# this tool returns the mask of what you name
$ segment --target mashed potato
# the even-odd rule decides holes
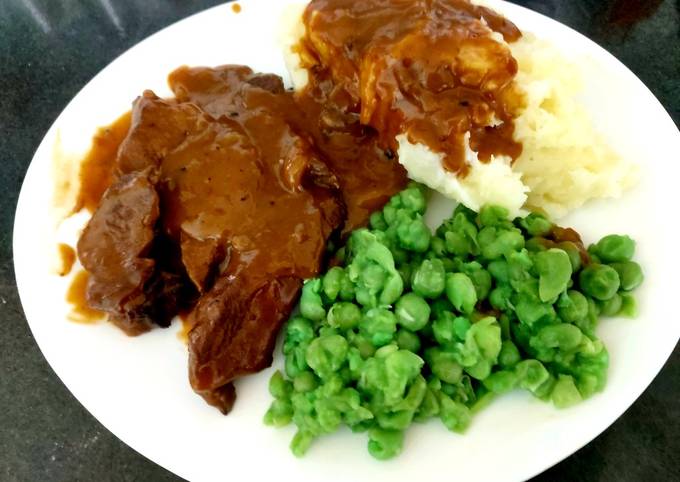
[[[553,219],[559,218],[591,199],[618,196],[635,182],[636,176],[635,166],[622,160],[595,129],[586,109],[576,101],[584,71],[577,63],[569,61],[558,49],[546,42],[538,40],[530,34],[526,34],[519,40],[509,46],[520,67],[515,81],[525,95],[525,107],[515,122],[515,140],[523,144],[523,152],[512,166],[509,158],[502,156],[493,157],[489,163],[480,163],[476,153],[467,148],[466,159],[472,167],[464,178],[460,178],[444,169],[442,163],[443,155],[433,151],[423,144],[412,144],[404,134],[397,136],[399,161],[407,170],[410,177],[475,210],[486,204],[498,204],[506,207],[512,216],[520,215],[527,209],[544,211]],[[298,90],[305,87],[309,78],[294,47],[305,32],[300,20],[305,4],[292,6],[284,18],[281,41],[293,85]],[[494,39],[503,42],[501,35],[495,35]]]
[[[606,142],[601,134],[597,132],[585,108],[577,99],[585,74],[584,69],[574,62],[569,61],[561,52],[547,42],[538,40],[529,34],[510,46],[519,66],[516,82],[525,91],[526,107],[515,121],[515,139],[523,144],[523,153],[515,162],[512,170],[521,173],[523,183],[530,189],[526,207],[542,209],[554,218],[559,218],[591,199],[619,197],[623,191],[633,185],[637,177],[636,166],[623,160]]]

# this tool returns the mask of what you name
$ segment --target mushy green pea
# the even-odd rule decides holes
[[[606,349],[594,332],[601,316],[634,316],[638,312],[633,290],[643,282],[642,269],[632,258],[636,244],[627,236],[609,235],[590,247],[588,260],[573,241],[551,241],[555,226],[542,215],[533,213],[510,223],[506,209],[486,205],[478,214],[460,205],[433,235],[422,221],[427,204],[424,187],[413,183],[370,217],[369,228],[357,230],[336,254],[337,264],[318,278],[304,282],[298,315],[291,318],[286,326],[283,347],[285,372],[275,371],[268,386],[274,400],[263,418],[266,424],[278,427],[293,423],[298,429],[289,446],[295,456],[303,456],[318,438],[345,425],[354,433],[365,433],[368,452],[380,461],[400,454],[409,425],[437,417],[448,430],[461,433],[469,427],[474,414],[488,405],[494,398],[515,389],[523,389],[561,409],[577,403],[604,389],[609,358]]]

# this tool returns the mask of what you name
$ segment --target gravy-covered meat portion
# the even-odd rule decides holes
[[[517,72],[517,64],[504,40],[511,43],[522,35],[515,25],[489,9],[471,4],[468,0],[312,0],[304,13],[305,34],[298,48],[302,64],[309,72],[308,91],[327,91],[336,105],[344,105],[342,112],[357,115],[361,125],[372,127],[378,134],[381,147],[397,152],[396,135],[405,134],[410,142],[426,144],[433,151],[444,154],[444,168],[464,176],[469,168],[465,159],[467,136],[482,161],[489,161],[491,155],[507,155],[514,159],[521,153],[521,145],[513,140],[513,120],[521,100],[512,82]]]
[[[255,75],[249,68],[234,66],[221,69],[233,80],[216,92],[209,83],[192,90],[195,100],[177,90],[177,99],[161,99],[148,91],[135,101],[130,129],[118,152],[114,185],[106,192],[79,245],[79,254],[87,270],[107,283],[90,285],[89,295],[94,306],[108,312],[114,319],[138,319],[150,326],[148,319],[135,316],[140,310],[127,299],[140,300],[144,309],[165,303],[162,296],[153,297],[153,289],[164,293],[171,285],[166,273],[175,273],[184,283],[182,289],[198,294],[198,301],[189,316],[194,327],[189,335],[190,379],[195,390],[225,413],[231,409],[235,396],[231,380],[262,369],[271,363],[273,345],[281,324],[287,319],[300,291],[302,280],[316,275],[322,264],[328,238],[342,226],[346,214],[336,178],[317,154],[312,144],[294,130],[283,114],[294,107],[277,76]]]
[[[130,335],[135,335],[149,330],[154,324],[152,302],[147,295],[147,289],[155,273],[156,263],[151,257],[151,248],[154,241],[155,227],[160,211],[158,197],[150,171],[146,170],[123,176],[105,192],[96,211],[78,241],[78,256],[83,266],[90,274],[87,292],[87,299],[90,307],[110,313],[110,320]]]
[[[228,386],[234,378],[260,370],[270,364],[276,334],[297,299],[302,280],[318,273],[327,239],[335,229],[341,226],[345,215],[336,180],[304,137],[296,134],[283,114],[294,108],[289,97],[285,96],[279,79],[273,76],[259,76],[242,67],[223,67],[220,71],[232,81],[221,85],[210,83],[211,69],[181,69],[170,76],[178,101],[191,100],[217,118],[209,129],[166,156],[161,167],[172,186],[165,218],[167,228],[179,232],[184,263],[191,275],[192,254],[215,260],[215,250],[219,250],[220,263],[212,287],[200,299],[190,316],[194,327],[189,335],[191,385],[211,403],[226,413],[231,407],[233,389]],[[191,78],[202,89],[192,89],[193,99],[178,81]],[[197,265],[207,266],[201,259]]]
[[[270,126],[253,121],[250,110],[258,111],[258,98],[263,94],[253,95],[252,85],[276,94],[276,104],[269,104],[266,108],[275,110],[277,118],[284,118],[297,134],[313,143],[324,162],[314,169],[323,175],[326,164],[337,180],[347,209],[347,217],[344,227],[344,233],[365,225],[371,213],[381,208],[390,197],[405,187],[407,180],[405,171],[395,158],[394,154],[381,148],[375,130],[368,126],[362,126],[359,121],[359,115],[351,110],[342,96],[336,95],[330,82],[322,83],[302,93],[285,93],[281,79],[277,76],[265,74],[255,74],[247,67],[224,66],[215,68],[179,68],[168,77],[170,85],[177,98],[197,105],[214,117],[224,116],[239,119],[257,135],[266,135]],[[248,95],[239,95],[245,82]]]

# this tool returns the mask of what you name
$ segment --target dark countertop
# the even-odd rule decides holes
[[[192,13],[223,2],[215,0],[0,0],[0,161],[3,167],[0,177],[0,316],[3,334],[0,338],[0,481],[59,481],[63,480],[142,481],[180,480],[121,443],[89,414],[66,389],[43,358],[27,327],[17,294],[12,263],[11,241],[14,211],[23,176],[42,137],[65,105],[92,76],[125,50],[152,33]],[[669,362],[639,400],[604,433],[580,451],[535,479],[541,481],[680,481],[680,350],[676,348]],[[599,43],[625,63],[653,92],[680,125],[680,0],[523,0],[516,1],[573,27]]]

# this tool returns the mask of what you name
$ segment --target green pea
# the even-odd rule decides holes
[[[565,241],[558,243],[557,248],[561,249],[566,252],[570,259],[572,267],[572,272],[575,273],[581,268],[582,262],[581,256],[581,252],[575,243],[568,241]]]
[[[584,374],[579,374],[575,381],[578,390],[583,399],[588,398],[598,391],[598,385],[599,383],[598,376],[588,373],[582,373]]]
[[[276,398],[285,398],[289,396],[292,390],[292,386],[290,381],[285,380],[282,373],[278,370],[276,370],[270,379],[269,384],[269,391],[272,396]]]
[[[286,354],[301,343],[311,341],[314,337],[314,330],[311,322],[305,318],[297,316],[299,317],[293,317],[287,324],[285,333],[284,352]]]
[[[620,295],[622,302],[621,308],[618,314],[620,316],[628,318],[634,318],[638,315],[637,303],[635,298],[633,294],[628,292],[621,292]]]
[[[457,256],[465,256],[472,252],[472,245],[470,241],[462,234],[457,232],[444,232],[445,246],[447,251]]]
[[[395,263],[398,263],[405,266],[412,256],[412,254],[396,245],[395,243],[391,243],[389,247],[391,253],[392,253]]]
[[[362,335],[359,335],[355,337],[354,336],[352,342],[359,352],[362,358],[366,359],[373,356],[377,348],[373,344],[371,340]]]
[[[475,223],[478,215],[475,211],[465,206],[465,205],[461,203],[456,206],[453,213],[453,217],[455,217],[459,214],[462,214],[470,223]]]
[[[292,453],[297,457],[302,457],[306,453],[315,437],[311,433],[306,431],[298,430],[292,440],[290,446]]]
[[[575,323],[586,318],[588,314],[588,302],[586,297],[578,291],[574,290],[569,290],[561,294],[556,304],[558,314],[563,321],[567,323]]]
[[[594,246],[594,252],[599,257],[602,262],[607,263],[630,261],[634,255],[635,249],[635,241],[628,236],[624,235],[616,235],[612,234],[604,237]]]
[[[413,380],[409,387],[406,395],[403,400],[394,406],[394,410],[401,411],[408,411],[413,416],[419,407],[421,405],[428,390],[427,383],[424,377],[419,374]]]
[[[455,256],[464,257],[475,253],[477,249],[476,246],[476,239],[469,236],[462,232],[456,231],[449,231],[444,234],[445,246],[447,251]],[[476,227],[475,229],[475,235],[476,233]]]
[[[410,289],[411,285],[411,281],[413,273],[411,264],[406,263],[399,266],[397,270],[403,281],[403,285],[405,289]]]
[[[515,307],[516,314],[521,323],[531,326],[538,323],[545,322],[551,322],[556,317],[556,313],[552,305],[548,303],[542,303],[535,300],[529,296],[520,294],[513,303]]]
[[[639,264],[633,261],[626,261],[624,262],[613,263],[609,265],[616,270],[619,276],[621,284],[621,290],[630,291],[638,287],[644,281],[644,276],[641,268]]]
[[[315,401],[316,397],[314,393],[296,393],[298,392],[292,394],[290,399],[296,414],[310,414],[313,412],[314,408],[313,402]]]
[[[498,358],[498,362],[501,367],[506,369],[514,367],[521,360],[521,356],[519,351],[516,345],[510,340],[504,340],[502,343],[500,352]]]
[[[565,375],[559,375],[552,391],[551,398],[554,404],[558,408],[567,408],[581,401],[582,398],[574,382],[573,376]]]
[[[586,318],[574,322],[574,324],[580,328],[583,332],[589,336],[594,336],[594,331],[597,325],[600,313],[600,307],[593,298],[587,297],[588,309]]]
[[[598,300],[603,301],[610,299],[615,295],[620,286],[619,276],[616,270],[607,265],[597,264],[592,264],[580,271],[579,278],[579,283],[582,290],[585,294],[589,295]]]
[[[449,300],[445,297],[441,297],[433,301],[431,305],[431,315],[434,319],[441,317],[442,313],[446,312],[450,312],[453,310],[453,306]]]
[[[495,398],[497,394],[490,392],[482,385],[477,389],[476,399],[471,408],[470,409],[471,414],[475,414],[490,405],[490,404]]]
[[[503,259],[499,259],[492,261],[488,264],[487,268],[491,276],[495,279],[497,283],[502,284],[508,284],[510,280],[509,270],[509,266],[507,261]]]
[[[553,388],[556,382],[556,378],[552,375],[548,373],[546,380],[532,391],[531,392],[535,397],[545,402],[549,402]]]
[[[456,386],[457,385],[446,383],[442,383],[441,392],[445,394],[455,400],[454,396],[455,397],[457,393]]]
[[[357,385],[360,392],[368,395],[373,399],[380,402],[380,410],[390,410],[403,401],[406,386],[419,375],[424,362],[419,356],[412,352],[404,350],[400,350],[394,345],[394,351],[389,351],[382,354],[381,351],[392,347],[387,345],[376,352],[376,356],[367,360],[364,365]]]
[[[403,282],[394,265],[394,259],[388,247],[381,243],[374,234],[365,229],[360,229],[353,232],[349,241],[353,258],[347,269],[349,279],[356,284],[356,299],[361,305],[371,307],[391,304],[400,296],[403,289]],[[376,267],[382,268],[381,275]],[[368,273],[364,273],[367,269]]]
[[[402,328],[398,330],[396,337],[397,344],[400,349],[407,350],[416,353],[420,348],[421,344],[420,339],[417,335],[410,331]]]
[[[573,324],[562,323],[558,324],[545,326],[540,329],[535,337],[531,338],[531,344],[535,349],[544,348],[556,348],[567,351],[576,348],[580,343],[583,337],[581,330]]]
[[[414,292],[423,297],[430,298],[435,298],[442,294],[445,288],[445,271],[444,266],[441,260],[437,259],[432,260],[426,259],[420,265],[413,274],[412,288]]]
[[[617,316],[621,309],[622,305],[622,297],[618,294],[614,294],[614,296],[608,300],[598,302],[600,310],[600,314],[605,317],[610,317]]]
[[[379,460],[384,460],[389,459],[399,454],[402,450],[404,434],[403,431],[395,430],[389,430],[377,428],[369,429],[368,451],[373,457]]]
[[[447,258],[446,258],[441,259],[441,260],[444,266],[446,272],[452,272],[456,270],[455,267],[455,263],[453,259]]]
[[[535,273],[532,258],[527,250],[524,249],[518,252],[514,252],[507,256],[508,268],[508,282],[517,290],[517,284],[527,280],[533,277]]]
[[[275,399],[272,403],[265,415],[263,420],[266,425],[277,427],[282,427],[287,425],[292,421],[294,409],[291,403],[289,400]]]
[[[451,253],[457,256],[466,256],[472,254],[476,254],[478,250],[477,243],[477,238],[478,230],[473,221],[470,220],[464,212],[457,212],[450,220],[445,222],[438,230],[438,234],[444,238],[446,250]]]
[[[344,330],[355,328],[359,325],[361,318],[361,312],[358,306],[349,302],[338,302],[331,306],[328,312],[327,319],[330,326]]]
[[[485,359],[495,363],[500,352],[502,343],[500,326],[495,318],[491,316],[488,316],[479,320],[472,324],[466,334],[466,344],[469,348],[474,342],[481,356]]]
[[[518,382],[518,378],[515,372],[513,371],[502,370],[491,374],[482,381],[483,385],[491,392],[497,394],[502,394],[514,389]]]
[[[502,313],[498,318],[498,323],[501,328],[501,333],[502,339],[511,339],[511,327],[510,329],[511,317],[506,313]],[[513,325],[518,325],[514,316],[513,314]]]
[[[397,376],[401,378],[400,382],[409,382],[419,375],[424,362],[417,354],[406,350],[396,350],[385,357],[385,366],[390,376]]]
[[[329,300],[334,301],[337,297],[342,287],[343,280],[346,276],[344,269],[338,266],[337,266],[330,269],[322,278],[322,285],[323,293],[327,296]]]
[[[436,318],[432,325],[433,333],[436,342],[442,345],[453,342],[455,339],[454,323],[455,317],[452,312],[443,311],[437,319]]]
[[[327,378],[334,372],[340,369],[346,359],[349,346],[346,339],[339,335],[331,335],[314,339],[310,344],[306,351],[305,357],[308,364],[320,378]]]
[[[434,391],[428,387],[422,402],[415,415],[414,420],[417,422],[424,422],[428,420],[432,417],[438,415],[439,411],[439,404],[438,397],[435,391]]]
[[[453,323],[453,331],[455,335],[458,340],[463,341],[466,339],[468,330],[471,328],[472,324],[467,318],[459,316],[454,318]]]
[[[415,411],[406,410],[398,410],[400,411],[388,412],[380,412],[376,414],[376,421],[380,428],[384,429],[399,430],[405,430],[412,422]]]
[[[331,433],[338,429],[342,421],[342,417],[339,411],[335,408],[332,405],[328,399],[316,399],[314,406],[316,413],[316,419],[323,433]]]
[[[549,234],[553,227],[553,223],[551,222],[542,215],[538,213],[530,213],[529,215],[519,221],[519,225],[531,236],[538,236],[543,237]]]
[[[429,304],[420,296],[415,293],[407,293],[398,300],[395,305],[395,312],[397,320],[401,326],[409,330],[414,331],[420,330],[428,323],[431,310]]]
[[[508,221],[509,217],[509,211],[505,208],[500,206],[490,205],[485,205],[480,211],[478,218],[479,223],[483,226],[496,226],[500,224],[504,224]]]
[[[369,223],[372,229],[383,231],[387,229],[388,225],[382,213],[380,212],[375,212],[371,214],[369,219]]]
[[[535,253],[544,251],[548,249],[546,241],[544,238],[536,237],[528,239],[525,243],[525,247],[529,252]]]
[[[462,403],[454,401],[448,396],[440,392],[439,395],[439,403],[440,405],[439,416],[446,428],[454,432],[461,433],[465,431],[471,422],[471,416],[470,409]]]
[[[340,393],[343,388],[345,383],[342,377],[339,372],[335,372],[321,380],[321,384],[314,394],[314,395],[318,395],[314,399],[322,399],[331,397],[336,395]]]
[[[374,417],[373,413],[365,407],[360,406],[344,413],[343,416],[345,423],[354,431],[364,431],[368,429]]]
[[[446,244],[444,240],[439,237],[432,237],[430,243],[430,248],[431,252],[436,258],[440,258],[446,256]]]
[[[431,236],[431,232],[422,219],[419,217],[410,221],[402,222],[397,229],[397,236],[400,246],[405,249],[419,253],[423,253],[428,250]]]
[[[499,230],[495,237],[487,236],[491,239],[484,243],[482,235],[486,230],[493,229],[486,227],[480,233],[480,239],[479,241],[482,255],[485,259],[490,260],[498,259],[503,256],[507,256],[513,252],[519,251],[524,248],[525,241],[524,238],[519,230]]]
[[[446,275],[446,285],[445,290],[448,298],[456,309],[461,312],[469,315],[473,310],[477,302],[477,297],[474,285],[468,276],[462,273],[450,273]]]
[[[318,386],[317,380],[313,373],[309,371],[304,371],[297,375],[293,380],[293,387],[296,392],[308,392],[313,390]]]
[[[424,214],[427,204],[425,194],[425,189],[422,185],[415,184],[402,191],[398,195],[403,206],[407,209],[420,214]]]
[[[376,264],[368,264],[360,273],[360,283],[371,292],[379,292],[385,283],[387,276],[386,271],[380,266]]]
[[[308,344],[305,342],[295,347],[291,352],[286,355],[285,364],[285,372],[288,377],[293,378],[303,371],[308,368],[305,355]]]
[[[534,392],[549,378],[549,373],[545,367],[540,361],[532,359],[528,359],[520,362],[515,366],[515,372],[517,375],[519,387]]]
[[[465,270],[465,274],[467,274],[471,280],[475,288],[477,299],[481,301],[486,300],[491,289],[492,283],[491,275],[481,267],[476,269],[471,269],[469,268]]]
[[[388,310],[383,308],[372,308],[366,312],[360,323],[360,330],[371,342],[374,346],[378,347],[386,345],[392,341],[393,337],[397,330],[396,324],[397,320],[395,314]]]
[[[512,288],[509,286],[498,286],[491,291],[489,295],[489,301],[492,307],[498,310],[504,311],[510,309],[510,299],[513,292]]]
[[[337,329],[328,325],[324,324],[323,324],[319,327],[318,332],[318,337],[333,335],[337,335],[339,334]]]
[[[314,321],[319,321],[325,318],[326,312],[320,295],[321,287],[321,279],[314,279],[306,282],[303,287],[300,302],[300,311],[303,316]]]
[[[449,395],[455,400],[468,405],[473,404],[477,398],[477,395],[473,386],[471,377],[464,375],[461,379],[454,387],[453,395]]]
[[[561,293],[567,289],[567,283],[571,280],[572,266],[569,257],[566,252],[560,249],[552,248],[545,251],[537,253],[534,258],[534,265],[539,275],[539,296],[542,302],[546,302],[556,297]]]
[[[425,357],[432,372],[436,376],[441,380],[447,383],[457,383],[461,378],[463,370],[461,366],[457,361],[454,353],[442,350],[438,348],[428,348],[425,353]]]

